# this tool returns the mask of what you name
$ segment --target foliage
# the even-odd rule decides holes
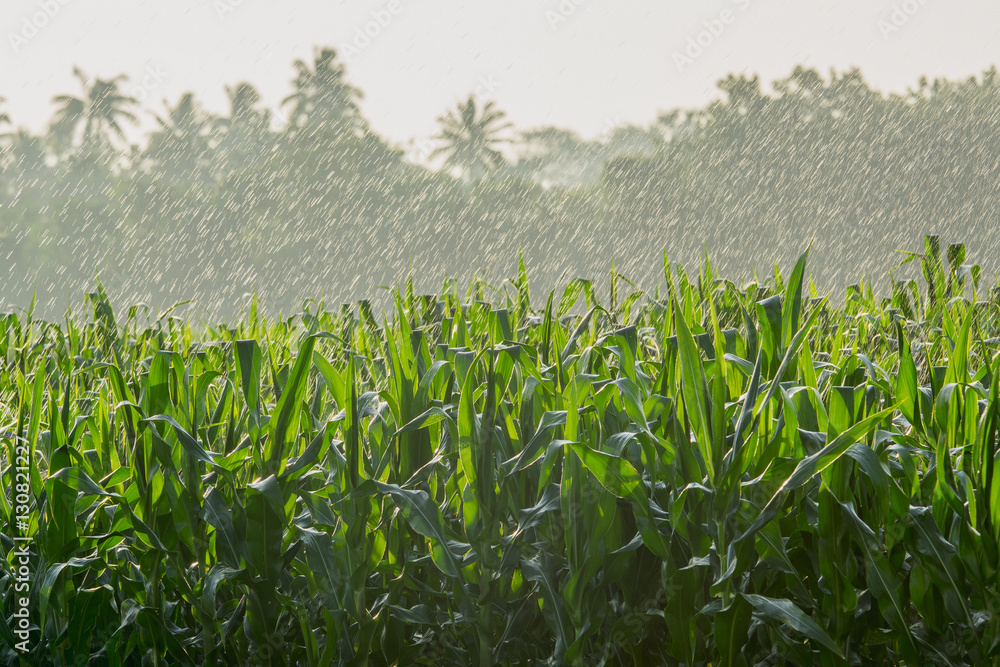
[[[93,318],[69,314],[62,323],[38,321],[31,310],[0,318],[0,433],[3,489],[14,487],[15,446],[31,449],[32,650],[26,664],[373,664],[672,664],[705,665],[989,664],[1000,646],[997,540],[1000,534],[998,306],[958,244],[942,251],[936,236],[914,260],[931,283],[901,282],[883,299],[867,281],[850,289],[842,309],[815,294],[802,256],[791,272],[741,286],[720,278],[707,260],[694,274],[663,260],[667,293],[643,294],[615,270],[605,286],[579,280],[533,301],[525,268],[498,289],[476,280],[463,295],[450,281],[436,295],[419,295],[410,282],[394,295],[394,318],[380,321],[367,301],[337,310],[310,301],[292,318],[264,318],[255,300],[233,325],[203,326],[133,308],[117,319],[102,287],[88,296]],[[4,663],[17,664],[10,631],[15,599],[10,573],[2,575]],[[0,549],[13,565],[12,500],[3,495]]]
[[[484,103],[480,109],[475,96],[471,96],[464,102],[459,104],[456,110],[448,112],[439,119],[441,129],[438,139],[444,144],[431,153],[430,157],[444,155],[446,166],[459,170],[465,179],[475,182],[480,181],[484,176],[500,167],[504,162],[504,158],[499,149],[505,140],[499,134],[511,125],[503,122],[505,115],[492,101]]]
[[[54,133],[39,135],[3,124],[5,106],[0,106],[0,241],[4,286],[0,306],[26,305],[37,291],[39,314],[60,316],[68,298],[88,290],[97,269],[115,303],[145,302],[157,308],[191,298],[215,317],[233,317],[240,297],[257,289],[270,310],[289,310],[323,290],[347,301],[365,298],[412,267],[420,291],[431,291],[447,274],[468,282],[476,272],[495,283],[514,272],[520,248],[538,286],[554,289],[566,275],[595,279],[612,259],[644,288],[653,289],[662,248],[678,261],[697,262],[707,247],[729,276],[794,263],[801,243],[814,236],[813,274],[819,286],[840,291],[860,274],[887,266],[894,249],[917,247],[925,230],[976,239],[983,270],[996,272],[997,231],[1000,82],[992,70],[966,81],[922,80],[906,93],[887,95],[872,89],[857,71],[824,75],[800,68],[768,87],[757,78],[731,77],[718,83],[720,99],[699,109],[670,109],[645,128],[608,122],[601,137],[585,139],[560,128],[527,128],[520,134],[500,132],[499,110],[476,98],[451,111],[440,140],[417,146],[408,154],[376,132],[360,113],[360,96],[336,51],[322,48],[290,70],[291,92],[279,110],[268,110],[249,82],[229,88],[229,108],[209,110],[191,93],[149,111],[160,119],[145,138],[130,130],[131,118],[144,115],[125,95],[133,88],[121,79],[86,80],[84,90],[56,99]],[[118,130],[138,144],[125,147]],[[161,96],[145,90],[149,103]]]
[[[136,123],[138,118],[127,108],[138,103],[136,99],[122,94],[120,85],[124,77],[120,76],[110,80],[91,79],[78,69],[74,69],[74,74],[86,92],[85,97],[79,98],[68,95],[57,96],[53,101],[61,105],[52,124],[51,135],[60,153],[77,149],[84,155],[94,150],[113,148],[113,142],[125,138],[123,122]]]

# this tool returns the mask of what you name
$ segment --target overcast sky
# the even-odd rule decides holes
[[[0,94],[15,125],[39,130],[51,116],[53,95],[80,92],[71,70],[77,65],[91,76],[129,75],[125,89],[144,100],[144,107],[157,111],[192,90],[207,107],[221,113],[226,107],[224,87],[244,80],[256,85],[271,108],[290,92],[294,59],[311,59],[315,46],[334,46],[348,62],[348,78],[365,93],[362,109],[376,130],[399,145],[434,134],[436,116],[472,92],[496,100],[520,130],[549,124],[572,128],[591,138],[620,123],[651,123],[662,110],[700,105],[717,95],[715,82],[729,72],[759,73],[766,83],[787,75],[796,63],[823,70],[860,67],[870,82],[884,90],[904,91],[921,76],[959,78],[973,75],[1000,61],[1000,3],[995,0],[810,0],[393,0],[0,0]]]

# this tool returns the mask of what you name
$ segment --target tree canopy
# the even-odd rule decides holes
[[[520,248],[536,282],[545,287],[564,275],[591,276],[611,265],[635,280],[655,284],[657,257],[693,261],[709,252],[723,272],[787,262],[813,239],[815,283],[824,289],[844,289],[843,281],[870,266],[884,267],[893,250],[915,247],[924,234],[940,232],[984,249],[1000,244],[1000,85],[994,69],[962,81],[922,79],[903,95],[875,91],[857,70],[824,74],[800,67],[766,89],[758,77],[732,75],[719,82],[719,99],[701,108],[666,110],[648,126],[620,126],[593,140],[554,126],[514,132],[497,103],[472,96],[441,116],[429,166],[406,159],[402,149],[381,137],[362,116],[363,99],[334,49],[319,49],[311,62],[293,63],[292,91],[277,114],[266,108],[252,83],[228,87],[229,111],[212,114],[190,93],[154,112],[157,124],[141,145],[126,146],[127,127],[136,123],[139,103],[122,92],[123,77],[93,78],[76,71],[82,90],[54,98],[54,118],[43,136],[15,128],[0,97],[0,281],[0,305],[26,305],[37,290],[40,306],[57,312],[99,274],[114,295],[161,305],[192,297],[211,313],[233,313],[253,289],[279,308],[321,292],[335,302],[378,296],[378,287],[411,270],[426,278],[508,275]],[[998,262],[988,257],[974,258],[992,271]]]

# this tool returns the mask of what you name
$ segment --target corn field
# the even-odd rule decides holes
[[[435,296],[416,295],[410,282],[393,293],[394,306],[383,316],[365,302],[333,309],[311,301],[294,317],[266,318],[252,301],[236,324],[216,326],[133,309],[116,315],[102,287],[86,298],[92,313],[44,323],[25,310],[0,317],[1,551],[4,555],[0,663],[39,665],[987,665],[1000,657],[998,429],[1000,425],[1000,300],[957,244],[942,252],[937,237],[927,237],[925,252],[907,254],[924,278],[852,285],[841,308],[816,293],[804,254],[792,270],[739,286],[716,275],[708,260],[689,273],[665,260],[661,288],[646,294],[612,269],[609,280],[573,282],[533,300],[523,262],[516,278],[496,288],[477,280],[465,291],[448,281]],[[17,580],[22,545],[29,551],[28,649],[20,650]]]

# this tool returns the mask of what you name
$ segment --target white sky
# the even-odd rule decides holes
[[[821,69],[861,67],[868,80],[880,89],[901,91],[913,86],[920,75],[962,78],[1000,62],[1000,2],[993,0],[656,0],[396,0],[399,10],[360,53],[351,55],[347,75],[365,94],[362,109],[376,130],[399,145],[434,134],[436,116],[476,89],[497,101],[520,130],[550,124],[572,128],[591,138],[620,123],[648,123],[667,108],[699,106],[717,95],[715,82],[729,72],[759,73],[767,84],[788,74],[796,63]],[[40,130],[53,113],[53,95],[80,92],[71,70],[75,65],[98,77],[128,74],[125,90],[145,99],[144,107],[158,111],[190,89],[210,109],[221,112],[226,108],[224,87],[244,80],[256,85],[272,109],[289,93],[295,58],[311,60],[314,47],[333,46],[343,53],[386,0],[0,0],[0,94],[15,125]],[[674,56],[727,9],[729,22],[692,63],[679,72]],[[59,8],[32,37],[22,42],[25,29],[45,5]],[[889,34],[884,28],[895,5],[901,27]],[[163,81],[147,76],[148,89],[139,89],[147,71],[159,71]],[[569,17],[555,22],[561,3]]]

